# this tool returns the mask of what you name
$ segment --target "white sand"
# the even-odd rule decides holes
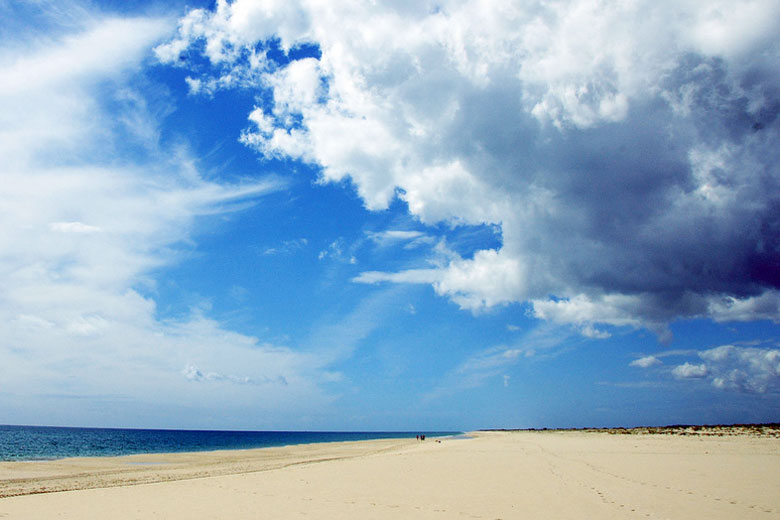
[[[780,518],[780,440],[775,438],[638,435],[574,432],[485,433],[468,440],[376,441],[232,452],[124,457],[108,459],[74,459],[53,463],[0,464],[0,491],[35,486],[86,487],[121,484],[136,480],[190,479],[0,498],[0,518],[19,519],[142,519],[387,518],[588,519],[616,518],[757,519]],[[127,462],[163,463],[142,465]]]

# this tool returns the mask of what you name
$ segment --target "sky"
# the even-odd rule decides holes
[[[1,1],[0,8],[0,424],[274,430],[441,430],[765,422],[780,421],[780,34],[780,1],[629,0],[324,2],[315,0],[109,1]]]

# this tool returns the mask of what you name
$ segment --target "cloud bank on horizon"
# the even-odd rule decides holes
[[[179,21],[177,35],[154,51],[162,62],[192,69],[187,80],[192,95],[211,95],[221,89],[249,88],[265,99],[247,114],[250,124],[240,139],[264,157],[296,159],[319,167],[322,182],[350,181],[369,210],[384,210],[396,197],[406,203],[411,214],[424,224],[500,226],[501,247],[476,251],[471,257],[432,254],[429,269],[362,272],[355,282],[431,283],[438,293],[475,312],[512,302],[528,302],[533,316],[559,324],[572,324],[588,337],[607,337],[604,325],[647,328],[666,338],[668,324],[678,319],[707,318],[718,321],[780,320],[780,143],[779,4],[773,0],[625,2],[578,0],[539,3],[492,1],[382,2],[359,4],[305,1],[220,0],[214,9],[193,9]],[[274,59],[274,50],[286,53],[289,59]]]

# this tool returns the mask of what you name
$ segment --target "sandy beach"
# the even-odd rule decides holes
[[[780,438],[743,431],[714,433],[700,430],[662,435],[638,432],[626,436],[607,431],[479,432],[466,439],[384,440],[203,453],[139,455],[101,459],[85,458],[44,462],[0,463],[0,519],[117,519],[398,518],[483,518],[487,519],[546,518],[780,519]]]

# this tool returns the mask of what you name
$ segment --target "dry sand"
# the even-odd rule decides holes
[[[601,519],[605,518],[760,519],[780,518],[780,439],[744,433],[730,436],[707,435],[696,431],[694,435],[611,435],[607,432],[547,432],[481,432],[472,438],[417,441],[393,440],[313,445],[240,451],[135,456],[100,459],[72,459],[42,463],[0,463],[0,518],[17,519],[207,519],[372,518]],[[48,489],[74,489],[70,491],[39,493]]]

